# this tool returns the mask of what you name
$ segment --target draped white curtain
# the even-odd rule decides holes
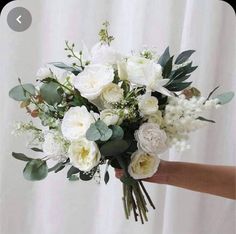
[[[206,95],[217,85],[221,85],[221,91],[228,90],[236,90],[236,39],[235,14],[232,8],[223,1],[209,0],[98,0],[53,0],[47,1],[16,1],[7,6],[2,12],[0,24],[0,140],[0,172],[1,198],[0,234],[9,234],[131,234],[157,233],[164,234],[229,234],[236,233],[235,221],[236,217],[236,211],[235,202],[231,200],[176,188],[170,186],[151,184],[145,184],[158,208],[154,211],[150,209],[148,223],[142,225],[131,220],[127,221],[124,216],[121,198],[122,194],[121,183],[114,178],[114,171],[110,169],[111,179],[108,185],[101,184],[80,182],[68,182],[66,178],[66,171],[56,174],[50,174],[46,180],[35,183],[24,180],[22,174],[24,163],[12,159],[10,155],[11,151],[30,153],[25,148],[25,139],[18,138],[11,136],[11,123],[17,120],[25,120],[25,114],[16,103],[8,98],[8,90],[17,83],[17,78],[21,77],[24,82],[34,82],[37,69],[45,63],[65,60],[64,45],[65,40],[75,42],[80,49],[82,40],[90,47],[98,40],[97,33],[102,23],[106,20],[110,21],[112,33],[116,39],[113,46],[124,52],[128,52],[132,49],[136,49],[144,45],[156,47],[160,53],[169,45],[173,54],[185,49],[194,49],[198,52],[193,55],[194,63],[199,66],[192,76],[196,86]],[[162,155],[163,159],[226,165],[236,165],[235,155],[236,151],[235,140],[236,120],[236,100],[220,109],[208,115],[218,122],[193,134],[191,139],[192,149],[182,154],[177,154],[174,150],[170,150],[168,155]],[[6,16],[12,6],[24,6],[31,11],[33,18],[33,24],[26,32],[18,33],[12,31],[7,27]]]

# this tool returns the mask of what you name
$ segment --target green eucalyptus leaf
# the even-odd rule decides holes
[[[215,121],[213,120],[207,119],[203,117],[200,116],[196,119],[203,121],[210,122],[211,123],[215,123]]]
[[[25,155],[21,153],[18,153],[12,152],[12,156],[16,159],[23,161],[29,161],[33,159],[31,158],[30,158]]]
[[[36,90],[33,84],[21,84],[23,85],[19,85],[13,88],[9,91],[9,96],[13,99],[17,101],[25,101],[29,99],[30,99],[31,96],[35,96],[36,92]]]
[[[34,159],[30,161],[26,164],[26,165],[23,171],[23,176],[24,174],[25,179],[33,181],[38,181],[44,179],[48,174],[48,168],[46,163],[47,162],[40,159]]]
[[[101,137],[100,131],[98,130],[95,124],[91,124],[91,125],[87,131],[86,134],[86,138],[91,141],[96,141],[100,139]]]
[[[191,55],[196,51],[194,50],[188,50],[183,52],[176,58],[175,63],[176,64],[181,64],[187,61]]]
[[[219,100],[219,104],[223,105],[228,103],[232,100],[234,96],[234,92],[227,92],[222,94],[221,94],[215,97],[215,98]]]
[[[111,140],[116,140],[114,139],[118,140],[123,139],[124,135],[124,131],[123,130],[120,126],[116,125],[112,125],[114,126],[111,126],[112,132]]]
[[[72,175],[68,178],[70,182],[71,181],[78,181],[80,179],[78,175],[72,174],[74,175]]]
[[[97,120],[99,121],[96,121],[95,125],[100,133],[101,137],[100,138],[101,141],[106,141],[110,139],[112,135],[112,130],[108,128],[108,126],[101,120]]]
[[[124,140],[112,140],[114,141],[110,141],[101,146],[100,151],[103,156],[108,157],[115,156],[119,155],[123,153],[129,148],[130,144],[130,143]]]
[[[51,81],[51,82],[43,84],[40,89],[40,93],[42,97],[48,104],[54,106],[52,105],[58,104],[62,101],[63,97],[59,90],[60,89],[60,85],[58,83]]]

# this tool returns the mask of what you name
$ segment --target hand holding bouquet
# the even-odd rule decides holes
[[[38,71],[36,85],[29,83],[23,84],[19,78],[20,84],[9,91],[9,96],[20,103],[21,108],[25,108],[29,116],[40,119],[40,124],[36,125],[32,121],[28,123],[18,123],[14,132],[18,135],[24,133],[30,134],[31,138],[28,144],[29,148],[44,156],[35,159],[20,153],[11,153],[15,158],[27,162],[23,172],[25,178],[33,181],[42,180],[51,172],[58,172],[64,169],[68,169],[67,176],[69,180],[82,180],[86,181],[100,177],[100,166],[106,165],[104,177],[105,184],[109,181],[108,167],[123,168],[124,174],[121,179],[124,193],[123,199],[125,214],[128,219],[133,212],[135,220],[147,221],[148,203],[155,208],[153,203],[141,180],[152,176],[158,169],[161,154],[173,147],[181,151],[189,148],[187,142],[189,133],[215,121],[203,117],[205,111],[219,107],[232,99],[234,95],[231,91],[211,98],[217,87],[206,98],[202,96],[199,90],[192,86],[192,82],[187,81],[192,73],[196,68],[189,59],[194,51],[190,50],[182,52],[175,58],[171,56],[168,47],[161,56],[155,51],[147,48],[129,55],[123,55],[111,48],[111,42],[115,39],[108,34],[108,23],[105,22],[99,34],[100,42],[93,47],[91,51],[84,47],[82,51],[76,52],[74,44],[66,43],[66,51],[72,64],[56,63],[49,64]],[[55,161],[53,168],[48,166],[48,160]]]

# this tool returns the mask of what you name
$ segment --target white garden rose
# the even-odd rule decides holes
[[[109,104],[116,103],[122,100],[123,96],[124,90],[117,85],[118,84],[111,83],[104,88],[100,97],[102,101],[103,102],[105,107],[109,107]]]
[[[147,95],[141,95],[143,96],[139,96],[138,99],[139,102],[138,103],[139,109],[141,113],[141,114],[146,115],[150,115],[155,113],[155,111],[156,113],[159,107],[158,104],[158,99],[156,97]]]
[[[100,115],[100,119],[108,126],[113,125],[120,125],[122,122],[122,117],[120,117],[118,113],[115,110],[111,109],[106,109],[102,111],[101,111]]]
[[[45,155],[46,156],[51,159],[61,161],[66,159],[67,149],[67,144],[65,140],[63,138],[58,132],[51,130],[50,131],[46,131],[44,134],[44,141],[42,144],[42,149]]]
[[[128,167],[128,171],[131,177],[132,177],[135,179],[141,179],[148,178],[154,175],[158,168],[160,161],[159,157],[147,154],[147,153],[141,150],[137,150],[139,151],[134,152],[131,157],[131,161]]]
[[[90,65],[85,68],[83,72],[81,72],[75,79],[74,77],[73,83],[76,89],[80,91],[81,95],[89,100],[93,100],[97,98],[102,92],[103,88],[105,87],[113,81],[114,77],[114,70],[109,66],[101,65],[95,64],[97,65]]]
[[[92,141],[88,141],[85,137],[80,139],[72,142],[69,148],[68,153],[72,165],[82,171],[89,171],[93,168],[99,164],[101,156],[100,152],[96,143]]]
[[[162,153],[167,150],[168,146],[167,145],[167,136],[165,132],[165,131],[160,129],[158,124],[152,123],[145,123],[140,126],[140,127],[135,133],[135,137],[138,143],[138,146],[139,148],[147,153],[154,155],[160,153]]]
[[[114,65],[118,62],[117,61],[121,59],[121,55],[116,51],[115,50],[115,49],[108,45],[107,44],[97,43],[91,50],[91,62],[94,64],[103,64]]]
[[[133,56],[127,59],[127,68],[128,80],[133,83],[140,86],[146,86],[148,90],[155,91],[157,91],[163,94],[168,96],[172,96],[171,92],[169,91],[165,88],[163,86],[169,82],[169,79],[163,79],[162,73],[162,69],[161,65],[152,60],[137,56]]]
[[[70,141],[80,139],[78,138],[84,137],[87,131],[91,124],[95,122],[95,120],[92,113],[89,113],[86,107],[82,106],[83,107],[72,107],[66,112],[62,121],[61,129],[62,131],[63,136]]]

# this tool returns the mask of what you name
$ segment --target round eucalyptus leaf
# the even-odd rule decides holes
[[[221,105],[227,104],[228,103],[232,100],[234,96],[234,92],[227,92],[225,93],[224,93],[215,97],[216,98],[218,99]]]
[[[13,88],[9,91],[9,96],[13,99],[17,101],[25,101],[31,98],[30,97],[30,96],[34,96],[35,94],[35,88],[33,84],[22,84],[24,85],[19,85]]]
[[[112,129],[112,135],[111,140],[117,139],[118,140],[122,139],[124,137],[124,133],[123,129],[119,126],[118,125],[114,125],[110,128]]]
[[[42,97],[49,105],[53,105],[57,104],[61,102],[63,98],[60,87],[60,85],[52,81],[51,82],[43,84],[40,89],[40,93]]]
[[[23,176],[24,174],[25,179],[32,181],[38,181],[44,179],[48,174],[48,168],[46,163],[47,162],[40,159],[34,159],[30,161],[26,164],[26,165],[23,171]]]

